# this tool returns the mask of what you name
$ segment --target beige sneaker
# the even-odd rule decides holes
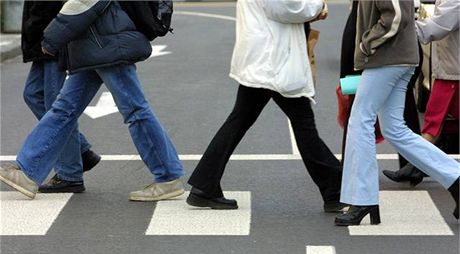
[[[17,165],[12,163],[7,164],[7,165],[0,167],[0,180],[7,184],[18,191],[30,198],[33,199],[38,190],[38,185],[23,173]]]
[[[168,199],[182,195],[184,192],[182,181],[179,179],[177,179],[172,181],[159,183],[153,183],[145,187],[143,190],[131,192],[129,198],[132,201],[156,201],[161,200]]]

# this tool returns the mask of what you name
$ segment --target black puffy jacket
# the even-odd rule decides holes
[[[43,31],[58,13],[62,7],[63,3],[62,1],[24,1],[22,21],[21,41],[21,45],[23,56],[23,61],[26,62],[38,60],[52,59],[53,57],[43,54],[41,48],[41,42],[43,39]]]
[[[130,64],[147,59],[150,55],[152,49],[149,41],[141,32],[137,31],[135,25],[128,16],[121,8],[118,2],[102,0],[69,0],[65,4],[58,15],[45,30],[42,46],[55,55],[60,50],[66,53],[65,56],[60,55],[60,61],[65,60],[66,67],[71,73],[84,70],[93,69],[120,64]]]

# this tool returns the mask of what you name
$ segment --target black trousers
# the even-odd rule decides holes
[[[332,201],[339,200],[342,174],[342,168],[341,164],[321,139],[318,134],[315,124],[314,115],[308,98],[286,98],[275,92],[265,89],[255,88],[251,88],[240,85],[238,90],[236,102],[233,110],[225,122],[214,137],[187,183],[209,194],[216,195],[222,195],[220,183],[226,165],[234,150],[247,131],[254,123],[270,99],[273,99],[276,103],[289,118],[291,122],[300,153],[304,163],[309,173],[313,180],[319,188],[324,201]]]

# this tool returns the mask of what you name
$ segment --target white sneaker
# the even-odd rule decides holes
[[[182,181],[179,179],[177,179],[172,181],[159,183],[153,183],[147,186],[142,190],[131,192],[129,198],[132,201],[156,201],[168,199],[182,195],[184,192]]]
[[[12,163],[7,164],[7,165],[0,167],[0,180],[7,184],[18,191],[30,198],[33,199],[38,190],[38,185],[23,173],[17,165]]]

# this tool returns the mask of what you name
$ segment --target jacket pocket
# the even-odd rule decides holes
[[[103,48],[103,46],[101,42],[100,38],[99,38],[95,28],[91,25],[89,28],[90,32],[90,36],[93,41],[97,44],[99,48]]]

